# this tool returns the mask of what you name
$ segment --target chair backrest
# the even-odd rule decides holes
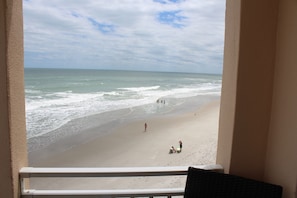
[[[185,198],[281,198],[282,194],[282,187],[277,185],[267,183],[245,178],[233,175],[215,172],[214,171],[198,169],[197,168],[189,167],[185,190]]]

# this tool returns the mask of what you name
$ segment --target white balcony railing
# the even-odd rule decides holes
[[[21,198],[68,198],[73,197],[77,198],[100,197],[154,197],[161,196],[165,197],[180,196],[184,195],[184,188],[137,189],[105,190],[57,190],[54,189],[50,190],[42,190],[25,188],[30,185],[25,182],[31,178],[36,178],[41,177],[46,178],[50,178],[54,177],[59,178],[77,178],[122,177],[169,176],[187,175],[188,167],[184,166],[180,167],[140,167],[118,168],[39,168],[25,167],[20,170]],[[193,166],[198,168],[223,172],[222,166],[218,165],[203,165],[199,166]]]

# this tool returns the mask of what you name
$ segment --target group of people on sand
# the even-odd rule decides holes
[[[158,99],[156,102],[159,103],[164,103],[165,105],[165,100]]]
[[[182,150],[182,142],[180,139],[179,143],[179,147],[176,148],[176,150],[174,146],[171,146],[170,151],[169,149],[169,154],[178,153],[180,153]]]

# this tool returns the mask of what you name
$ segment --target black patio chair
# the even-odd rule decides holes
[[[185,190],[184,198],[281,198],[282,194],[282,188],[281,186],[249,179],[233,175],[215,172],[214,171],[198,169],[197,168],[189,167],[188,172]]]

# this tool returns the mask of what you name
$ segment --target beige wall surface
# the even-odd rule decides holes
[[[231,157],[234,124],[235,114],[236,95],[237,81],[237,70],[239,49],[239,45],[240,7],[240,1],[236,0],[230,0],[227,2],[226,15],[226,23],[225,38],[224,61],[223,80],[221,97],[220,114],[219,124],[221,133],[219,133],[218,138],[220,140],[218,143],[217,158],[217,162],[224,165],[225,172],[229,172]]]
[[[230,169],[230,173],[239,174],[250,178],[262,180],[264,173],[265,160],[267,136],[269,128],[271,100],[272,92],[276,38],[277,16],[277,12],[278,0],[264,0],[260,1],[254,0],[241,0],[240,31],[240,41],[236,97],[236,103],[232,153]]]
[[[284,189],[283,198],[297,198],[297,96],[296,88],[297,84],[297,0],[268,1],[244,0],[239,1],[227,0],[226,28],[223,83],[222,91],[217,162],[223,165],[227,173],[231,173],[261,180],[281,185]],[[239,7],[240,12],[235,11]]]
[[[0,107],[1,111],[0,124],[0,197],[12,197],[13,194],[11,186],[12,185],[11,172],[11,167],[10,163],[4,163],[11,161],[9,138],[10,134],[8,128],[9,128],[8,117],[8,106],[7,89],[6,72],[7,74],[6,68],[7,70],[6,63],[6,36],[5,27],[5,8],[6,6],[5,1],[0,1],[0,59]],[[5,194],[2,193],[5,192]]]
[[[273,100],[270,127],[270,132],[267,150],[267,155],[265,177],[272,182],[281,184],[284,188],[284,197],[296,198],[297,181],[297,93],[296,89],[297,83],[297,0],[281,0],[279,7],[278,31],[275,75]]]
[[[24,51],[23,46],[23,27],[22,4],[22,0],[4,0],[0,2],[0,85],[0,105],[1,111],[0,124],[0,133],[1,137],[0,142],[0,160],[1,164],[0,169],[0,197],[6,198],[19,197],[19,186],[18,173],[20,168],[27,165],[27,146],[26,139],[25,116],[24,85],[24,80],[23,55]]]
[[[262,180],[264,175],[265,160],[267,139],[269,128],[271,100],[272,96],[274,65],[275,60],[276,32],[277,24],[278,0],[243,0],[239,1],[227,0],[226,28],[224,66],[219,133],[219,137],[217,158],[217,162],[222,164],[226,168],[226,172],[256,179]]]

